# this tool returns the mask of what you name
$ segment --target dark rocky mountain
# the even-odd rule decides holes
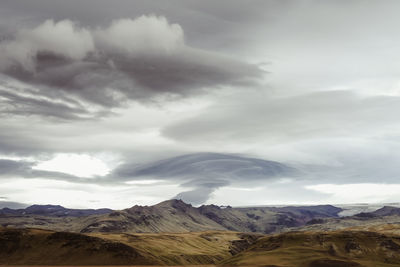
[[[6,208],[0,209],[0,215],[38,215],[56,217],[68,217],[66,216],[77,217],[94,215],[107,214],[113,211],[110,209],[68,209],[63,207],[59,205],[32,205],[28,207],[23,209],[14,209]]]
[[[396,207],[386,206],[382,207],[382,208],[370,213],[371,214],[374,216],[391,216],[395,215],[400,216],[400,208]]]
[[[0,217],[0,226],[21,228],[32,227],[60,231],[66,231],[86,233],[104,232],[111,233],[170,232],[182,232],[216,230],[266,233],[279,232],[286,228],[302,226],[313,220],[337,217],[341,209],[330,206],[288,207],[277,208],[267,207],[255,207],[243,208],[221,207],[214,205],[204,205],[197,208],[180,200],[173,199],[151,206],[136,206],[123,210],[116,211],[102,210],[69,210],[59,206],[34,206],[21,210],[6,210]]]

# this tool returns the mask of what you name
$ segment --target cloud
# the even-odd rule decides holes
[[[236,155],[213,153],[195,153],[183,155],[149,163],[144,165],[136,165],[129,162],[122,164],[116,168],[110,173],[109,178],[111,180],[117,181],[153,179],[179,184],[181,187],[190,189],[180,193],[175,197],[194,204],[199,204],[203,203],[210,198],[212,193],[217,189],[228,186],[232,184],[240,186],[244,182],[248,185],[261,183],[285,177],[293,177],[299,174],[297,170],[286,165],[276,162]]]
[[[55,180],[61,180],[65,181],[83,183],[87,183],[88,181],[87,179],[64,173],[60,172],[48,171],[40,170],[36,170],[32,168],[38,163],[20,160],[0,159],[0,178],[9,179],[7,178],[14,177],[31,179],[40,178],[45,178]]]
[[[400,130],[397,124],[396,114],[400,111],[400,98],[389,96],[362,96],[351,91],[334,91],[318,92],[288,97],[272,97],[260,94],[258,96],[253,94],[222,100],[203,113],[180,121],[165,127],[163,135],[179,142],[188,142],[214,146],[221,143],[243,142],[254,143],[260,142],[274,144],[278,143],[293,142],[324,138],[343,138],[353,136],[366,138],[374,136],[386,135],[390,132],[394,133]],[[251,98],[251,105],[240,105]]]
[[[96,38],[96,42],[101,50],[110,52],[112,53],[117,51],[123,54],[128,54],[132,55],[145,54],[151,55],[155,54],[162,55],[171,54],[185,47],[183,30],[179,24],[170,24],[165,17],[147,16],[141,16],[135,19],[126,19],[114,20],[108,28],[102,29],[98,29],[94,34]]]
[[[0,46],[1,63],[0,67],[3,71],[13,67],[20,66],[26,71],[31,72],[35,72],[40,66],[40,58],[42,55],[49,54],[67,59],[76,60],[82,60],[90,52],[94,51],[94,45],[92,37],[89,31],[79,27],[71,21],[67,20],[56,22],[48,20],[36,28],[29,30],[24,29],[16,33],[14,40],[8,41],[3,41]]]
[[[201,187],[193,190],[182,192],[178,194],[173,198],[178,199],[180,199],[187,203],[190,203],[194,205],[199,205],[204,203],[209,199],[211,194],[215,191],[216,188],[214,188]]]
[[[191,47],[185,44],[183,29],[177,24],[170,24],[165,17],[151,15],[128,19],[115,20],[107,27],[85,28],[69,20],[56,21],[48,20],[34,28],[20,30],[14,34],[13,39],[7,38],[0,42],[0,70],[3,74],[20,82],[26,83],[36,87],[36,96],[52,100],[50,102],[63,101],[64,105],[54,116],[72,120],[80,115],[87,118],[93,108],[108,109],[125,105],[130,101],[150,102],[168,98],[184,97],[206,93],[205,89],[217,89],[225,86],[256,85],[264,73],[257,65],[249,64],[228,56]],[[18,97],[9,93],[4,97],[12,102],[28,108],[18,109],[19,113],[28,114],[31,110],[39,109],[40,104],[46,105],[48,109],[56,111],[60,106],[52,106],[56,103],[40,102],[34,103],[33,99]],[[72,110],[66,105],[72,106],[72,99],[79,108]],[[39,111],[32,114],[44,115],[52,112]],[[9,106],[10,114],[17,113],[13,108]],[[104,115],[104,111],[91,116],[94,117]]]

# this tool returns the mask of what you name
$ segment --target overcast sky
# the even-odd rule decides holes
[[[124,208],[139,204],[149,205],[176,196],[191,189],[182,177],[129,177],[123,181],[116,174],[122,165],[134,167],[181,155],[202,152],[211,152],[276,161],[299,170],[303,175],[253,181],[233,179],[206,192],[193,188],[199,194],[206,194],[205,203],[242,205],[392,202],[400,201],[400,165],[400,1],[348,1],[225,0],[214,1],[176,0],[162,1],[142,0],[0,0],[0,201],[34,204],[59,204],[69,207],[99,207]]]

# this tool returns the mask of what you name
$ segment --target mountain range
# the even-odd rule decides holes
[[[305,225],[312,220],[319,220],[327,218],[337,218],[342,209],[330,205],[287,207],[249,207],[243,208],[221,207],[214,205],[203,205],[199,207],[195,207],[180,200],[173,199],[151,206],[140,206],[136,205],[128,209],[112,211],[108,209],[90,210],[67,209],[57,205],[35,205],[22,209],[15,210],[7,208],[0,209],[0,226],[7,227],[25,228],[32,227],[60,231],[67,231],[84,233],[95,232],[127,232],[131,233],[146,232],[182,232],[216,230],[267,233],[277,232],[289,227],[297,227]]]
[[[152,206],[134,206],[125,210],[94,209],[69,209],[56,205],[35,205],[22,209],[14,209],[4,208],[0,210],[0,264],[7,265],[211,265],[256,265],[281,267],[296,266],[304,267],[375,266],[391,267],[400,265],[400,208],[387,206],[372,212],[362,212],[352,216],[338,217],[344,209],[329,205],[273,207],[238,207],[207,205],[196,207],[177,199],[171,199]]]

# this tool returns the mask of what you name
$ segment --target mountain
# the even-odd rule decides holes
[[[212,230],[267,233],[278,232],[290,227],[304,226],[308,221],[337,217],[341,209],[330,206],[290,207],[275,208],[269,207],[253,207],[243,208],[221,207],[214,205],[204,205],[197,208],[180,200],[173,199],[151,206],[136,206],[123,210],[109,212],[102,214],[96,214],[97,210],[92,210],[85,215],[79,216],[72,216],[79,211],[74,210],[67,214],[64,213],[64,208],[59,206],[36,206],[22,210],[7,210],[5,214],[0,214],[0,226],[19,228],[31,227],[59,231],[90,233],[100,232],[102,233],[179,232],[202,231]]]
[[[314,219],[309,221],[304,225],[296,227],[288,227],[283,230],[285,231],[329,231],[345,229],[351,227],[360,227],[364,228],[369,227],[373,227],[378,225],[395,224],[400,224],[400,208],[388,206],[384,206],[384,207],[372,212],[363,212],[356,214],[352,216],[340,217],[327,217],[318,219]]]
[[[165,201],[153,206],[135,206],[131,208],[120,211],[116,211],[107,215],[99,216],[94,219],[94,222],[84,227],[81,231],[82,233],[91,232],[182,232],[195,231],[218,230],[226,230],[226,229],[214,221],[202,215],[198,209],[180,200],[174,200]]]
[[[67,217],[65,216],[77,217],[94,215],[105,214],[113,211],[110,209],[68,209],[63,207],[59,205],[32,205],[28,207],[23,209],[19,209],[13,210],[15,209],[6,208],[0,209],[0,215],[39,215],[55,217]]]
[[[397,207],[385,206],[375,211],[370,213],[371,214],[374,216],[392,216],[397,215],[395,216],[400,216],[400,208]]]

